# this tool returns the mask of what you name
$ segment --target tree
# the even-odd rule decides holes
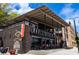
[[[18,16],[20,15],[11,11],[13,10],[10,8],[9,9],[9,4],[7,3],[0,3],[0,25],[3,25],[8,21]],[[10,11],[10,15],[9,13]]]

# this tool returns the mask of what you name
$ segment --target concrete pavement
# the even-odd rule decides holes
[[[25,54],[22,55],[79,55],[78,52],[77,48],[75,47],[71,49],[56,49],[44,50],[32,50],[28,52]]]
[[[17,54],[20,55],[79,55],[77,47],[75,47],[71,49],[56,49],[44,50],[31,50],[28,52],[24,54]],[[11,55],[9,53],[3,54],[0,53],[0,55]]]

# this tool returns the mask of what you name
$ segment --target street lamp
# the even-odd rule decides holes
[[[69,19],[73,19],[74,24],[75,34],[76,37],[75,38],[77,44],[78,50],[78,54],[79,52],[79,44],[77,35],[77,31],[76,27],[75,18],[77,18],[79,18],[79,17],[76,17],[72,18]]]

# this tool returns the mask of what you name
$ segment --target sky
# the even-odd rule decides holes
[[[43,5],[45,5],[50,9],[56,14],[61,17],[61,18],[67,22],[69,22],[70,21],[72,26],[74,27],[73,19],[74,21],[75,19],[76,24],[77,32],[79,32],[79,3],[10,3],[10,7],[12,8],[12,11],[18,13],[22,15],[23,14],[35,9]]]

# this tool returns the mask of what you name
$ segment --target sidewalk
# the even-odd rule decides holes
[[[50,53],[49,55],[79,55],[78,53],[78,49],[75,47],[72,49],[63,49],[59,51]]]
[[[25,54],[22,55],[79,55],[78,52],[77,48],[75,47],[71,49],[57,49],[45,50],[32,50],[28,52]]]

